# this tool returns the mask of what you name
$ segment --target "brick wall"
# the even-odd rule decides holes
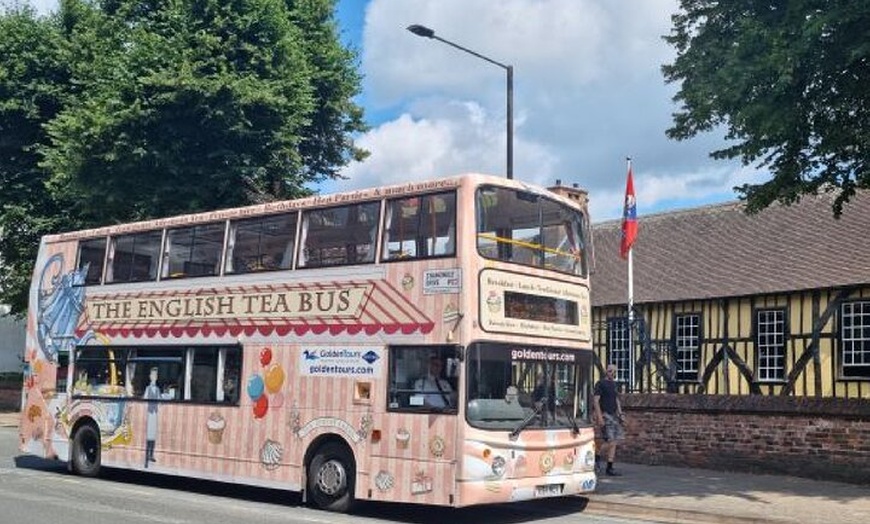
[[[633,394],[623,396],[623,406],[627,415],[626,439],[618,449],[617,460],[654,465],[684,466],[758,473],[782,474],[866,484],[870,484],[870,401],[855,399],[794,398],[790,397],[648,394]]]

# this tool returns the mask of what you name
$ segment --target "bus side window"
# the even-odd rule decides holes
[[[191,393],[191,400],[199,402],[213,402],[216,398],[216,369],[208,365],[200,365],[194,365],[192,376]]]
[[[451,256],[455,254],[456,192],[433,194],[387,200],[385,227],[381,257],[385,260],[403,260],[441,256]]]
[[[455,351],[455,346],[419,345],[417,346],[391,346],[389,352],[388,409],[393,411],[455,413],[457,402],[457,388],[459,372],[458,363],[452,357]]]
[[[191,380],[191,400],[198,402],[215,402],[217,399],[217,382],[219,355],[219,349],[214,347],[198,347],[192,349],[193,353]]]
[[[223,381],[223,398],[225,403],[234,404],[238,402],[239,398],[239,377],[233,374],[228,374]]]
[[[396,352],[391,360],[389,388],[388,402],[391,409],[402,408],[407,408],[410,404],[410,396],[413,389],[414,378],[417,374],[416,367],[416,361],[410,358],[406,358],[404,353]]]
[[[156,280],[158,263],[160,259],[160,251],[162,240],[162,230],[139,233],[120,235],[111,239],[110,256],[111,257],[106,277],[106,282],[114,283],[148,281]]]
[[[215,223],[171,229],[167,231],[163,265],[163,276],[171,278],[180,277],[211,276],[218,275],[225,228],[225,223]]]
[[[220,362],[219,367],[224,372],[221,378],[221,389],[219,392],[217,401],[229,404],[235,404],[239,403],[240,389],[241,363],[241,351],[239,347],[227,347],[221,349],[219,356]]]
[[[380,202],[366,202],[357,204],[312,210],[303,213],[302,230],[300,234],[300,248],[299,267],[315,268],[351,264],[373,263],[375,259],[375,244],[380,206]]]
[[[282,269],[291,269],[293,262],[297,217],[298,213],[294,212],[271,216],[237,220],[231,221],[230,234],[227,251],[225,272],[229,274],[236,273],[244,273]]]
[[[95,347],[81,347],[76,352],[73,389],[73,395],[108,396],[116,397],[127,395],[127,389],[125,385],[126,377],[124,367],[127,356],[127,350],[117,348]]]
[[[106,254],[107,239],[104,237],[94,239],[81,241],[79,245],[79,255],[78,268],[82,270],[87,267],[87,272],[84,281],[84,285],[89,285],[100,284],[101,282]]]

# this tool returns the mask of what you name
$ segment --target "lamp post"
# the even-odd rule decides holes
[[[418,36],[437,40],[455,48],[477,57],[490,63],[505,69],[507,77],[507,105],[506,109],[507,133],[506,175],[508,179],[513,179],[513,66],[504,64],[471,50],[436,35],[434,30],[421,25],[414,24],[407,27],[407,30]]]

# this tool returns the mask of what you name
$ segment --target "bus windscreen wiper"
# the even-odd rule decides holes
[[[540,401],[532,413],[517,426],[509,435],[509,439],[513,441],[517,439],[521,431],[527,427],[531,422],[533,420],[540,415],[545,406],[547,401],[547,397],[542,397]]]

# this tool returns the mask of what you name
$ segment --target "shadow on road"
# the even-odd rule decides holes
[[[52,471],[64,473],[68,470],[65,462],[60,462],[56,460],[51,460],[29,455],[20,455],[13,458],[14,463],[17,468],[44,471]]]
[[[519,523],[582,513],[586,508],[588,500],[582,497],[564,497],[535,501],[457,508],[433,507],[425,507],[425,511],[421,511],[421,506],[410,504],[360,502],[353,513],[360,516],[383,519],[412,524],[441,524],[448,521],[453,524],[476,523],[502,523],[506,524]]]
[[[588,500],[582,497],[565,497],[537,501],[456,508],[425,506],[411,504],[358,501],[351,514],[356,516],[381,519],[412,524],[478,524],[482,522],[489,524],[511,524],[582,513],[586,508]],[[177,491],[291,507],[303,506],[301,493],[282,490],[204,480],[154,473],[104,467],[99,477],[102,481]],[[15,466],[19,468],[69,475],[66,463],[25,455],[14,457]]]

